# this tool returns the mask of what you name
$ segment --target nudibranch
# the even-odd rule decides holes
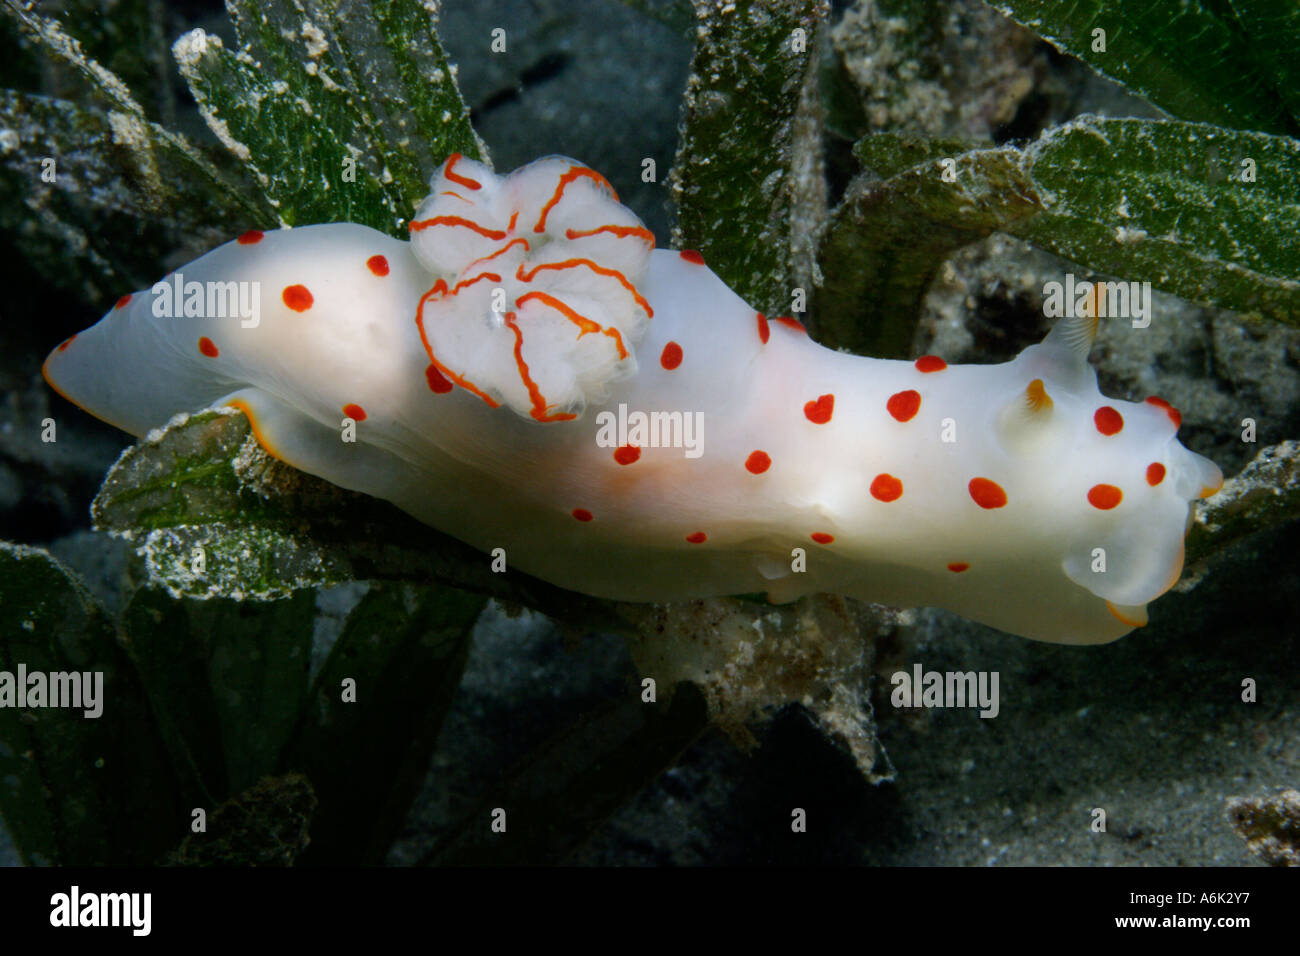
[[[1086,361],[1096,323],[1064,319],[1047,337],[1004,365],[950,366],[934,355],[899,362],[847,355],[818,345],[795,319],[760,315],[719,279],[696,252],[662,250],[601,174],[574,160],[549,156],[503,176],[455,154],[440,168],[404,242],[355,223],[245,232],[147,289],[123,296],[96,325],[54,348],[43,369],[50,386],[82,408],[139,437],[180,413],[217,405],[240,408],[269,454],[340,486],[387,499],[414,517],[558,586],[611,599],[652,603],[763,591],[777,603],[824,591],[897,606],[939,606],[1008,632],[1061,643],[1105,643],[1146,622],[1145,605],[1171,587],[1180,573],[1191,502],[1222,484],[1218,467],[1178,443],[1178,410],[1154,397],[1141,404],[1104,398]]]

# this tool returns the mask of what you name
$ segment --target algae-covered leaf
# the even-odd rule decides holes
[[[879,357],[907,357],[922,298],[943,262],[958,249],[1037,212],[1041,206],[1020,163],[1020,152],[1010,147],[943,155],[944,149],[898,145],[902,155],[925,155],[934,157],[880,181],[861,177],[853,182],[824,232],[819,253],[825,279],[815,296],[813,312],[816,332],[821,343]],[[899,151],[889,156],[882,147],[872,165],[884,169],[899,167]]]
[[[334,221],[356,221],[400,237],[438,161],[453,151],[479,158],[485,151],[468,123],[468,111],[455,84],[453,70],[439,44],[429,8],[413,0],[379,0],[357,5],[328,0],[305,4],[282,0],[257,4],[238,0],[230,5],[242,48],[228,51],[220,39],[197,29],[176,42],[174,54],[206,121],[222,141],[252,169],[282,223],[293,225]]]
[[[1300,140],[1260,133],[1224,130],[1202,124],[1086,116],[1051,131],[1025,149],[1024,164],[1046,208],[1042,215],[1009,226],[1011,232],[1090,269],[1130,280],[1149,280],[1155,288],[1186,298],[1296,325],[1300,319]]]
[[[1279,526],[1300,517],[1300,441],[1288,441],[1263,449],[1239,474],[1228,479],[1217,494],[1198,504],[1194,521],[1186,537],[1186,565],[1192,570],[1225,548],[1258,531]]]
[[[226,408],[182,417],[125,452],[110,472],[91,508],[98,529],[132,535],[144,560],[147,579],[177,596],[276,599],[300,589],[359,580],[435,581],[533,607],[559,619],[587,626],[620,629],[628,626],[615,603],[566,591],[514,570],[494,573],[489,556],[454,538],[420,524],[384,501],[344,490],[271,459],[256,442],[242,413]]]
[[[184,834],[186,817],[142,685],[119,641],[114,623],[66,570],[44,551],[0,542],[0,700],[0,812],[26,863],[37,865],[147,864]],[[4,695],[14,693],[21,668],[27,676],[27,693],[34,691],[31,675],[42,673],[47,690],[79,686],[92,691],[97,715],[88,718],[86,706],[19,706]]]
[[[1292,120],[1300,124],[1300,15],[1300,5],[1291,0],[1226,0],[1248,41],[1257,69],[1267,76],[1288,110]]]
[[[864,165],[887,178],[860,177],[850,187],[823,236],[820,254],[825,280],[814,301],[815,327],[823,343],[890,358],[906,356],[922,297],[947,255],[997,229],[1020,236],[1089,270],[1140,282],[1181,297],[1291,324],[1300,324],[1300,144],[1289,138],[1174,121],[1083,117],[1049,131],[1022,151],[1012,146],[955,153],[961,144],[879,135],[864,138],[854,149]]]
[[[13,91],[0,91],[0,225],[47,280],[93,301],[138,288],[157,276],[159,258],[177,245],[211,231],[217,224],[265,219],[264,207],[242,189],[238,171],[219,170],[192,145],[136,114]],[[129,236],[131,241],[104,241],[105,236]]]
[[[43,16],[24,6],[9,1],[6,5],[7,12],[16,19],[21,28],[53,58],[72,67],[87,81],[97,97],[107,105],[114,127],[111,142],[136,152],[132,160],[140,173],[150,179],[152,187],[165,189],[165,185],[152,180],[160,174],[149,169],[164,161],[172,167],[167,173],[184,171],[184,177],[204,179],[212,191],[252,213],[262,208],[243,194],[212,162],[182,136],[151,121],[122,79],[85,54],[79,42],[67,33],[59,21]],[[166,202],[166,192],[158,201]]]
[[[806,288],[812,277],[812,236],[823,218],[825,198],[820,159],[820,125],[816,122],[817,34],[827,15],[826,0],[741,0],[735,3],[697,3],[697,42],[684,102],[684,121],[671,184],[677,209],[676,247],[699,250],[711,267],[732,289],[763,312],[796,312],[794,288]]]
[[[181,844],[166,860],[167,865],[186,866],[264,867],[294,865],[303,851],[311,842],[309,833],[317,802],[310,782],[303,774],[291,773],[276,777],[268,777],[217,807],[206,819],[206,831],[189,834]]]
[[[1251,34],[1242,25],[1255,20],[1258,28],[1270,21],[1294,25],[1280,10],[1285,0],[1245,0],[1231,4],[1225,0],[1077,0],[1068,4],[1052,0],[988,0],[990,5],[1049,40],[1055,46],[1083,60],[1099,72],[1118,81],[1177,118],[1236,128],[1295,134],[1300,128],[1284,107],[1284,96],[1267,52],[1262,57]],[[1284,50],[1294,67],[1295,48]]]
[[[277,601],[242,602],[226,599],[174,599],[159,589],[145,587],[133,594],[122,616],[129,649],[158,720],[188,802],[212,811],[216,802],[245,789],[276,770],[279,758],[294,728],[307,693],[315,613],[313,592],[303,591]]]
[[[487,599],[451,588],[400,584],[374,585],[350,614],[303,708],[301,724],[281,763],[285,770],[303,772],[310,780],[319,803],[313,822],[307,861],[338,863],[379,863],[403,825],[411,803],[424,780],[436,740],[463,671],[472,629]]]

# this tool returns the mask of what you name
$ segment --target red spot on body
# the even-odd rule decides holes
[[[1164,409],[1177,430],[1180,426],[1182,420],[1180,411],[1165,400],[1156,396],[1151,396],[1146,399],[1146,403]]]
[[[810,538],[815,542],[821,544],[830,544],[835,540],[833,535],[822,532],[812,532]]]
[[[65,351],[72,343],[76,339],[77,335],[75,334],[65,340],[57,346],[57,351]]]
[[[429,387],[434,393],[443,394],[450,392],[454,386],[441,372],[435,365],[431,364],[426,368],[425,375]]]
[[[211,358],[216,358],[219,354],[218,348],[212,340],[208,337],[201,337],[198,341],[198,349],[202,355]]]
[[[821,396],[815,401],[805,402],[804,413],[809,421],[815,424],[826,424],[831,420],[834,404],[834,394],[826,394]]]
[[[994,481],[981,477],[976,477],[969,482],[968,489],[971,496],[977,505],[985,509],[996,509],[1007,505],[1007,496],[1003,488]]]
[[[905,390],[891,396],[887,402],[887,410],[898,422],[906,422],[912,419],[918,412],[921,404],[921,396],[916,390]]]
[[[346,416],[358,422],[364,421],[367,417],[365,410],[359,405],[354,403],[350,403],[343,406],[342,410]]]
[[[679,254],[682,259],[693,264],[700,265],[705,265],[705,260],[701,253],[695,250],[682,250]]]
[[[767,453],[761,450],[755,450],[748,457],[744,465],[748,471],[755,475],[763,473],[768,470],[771,464],[771,458]]]
[[[683,358],[683,351],[681,346],[674,341],[669,341],[664,347],[661,354],[660,361],[661,366],[666,370],[674,370],[680,366]]]
[[[286,286],[282,293],[282,299],[285,305],[292,310],[299,312],[304,312],[314,304],[314,298],[309,290],[301,284]]]
[[[903,486],[901,481],[895,477],[886,473],[881,473],[874,478],[870,487],[870,492],[876,499],[887,503],[897,500],[903,494]]]
[[[380,277],[389,275],[390,270],[389,263],[384,255],[374,255],[367,259],[366,265],[373,274]]]
[[[930,355],[926,355],[918,358],[914,364],[918,371],[925,373],[929,373],[941,371],[947,368],[947,362],[938,356]]]
[[[462,154],[457,152],[451,154],[448,158],[444,170],[444,176],[450,181],[470,190],[477,190],[482,188],[480,183],[474,180],[456,173],[453,170],[456,163],[463,158]]]
[[[589,522],[593,520],[593,515],[589,510],[581,508],[575,508],[571,513],[576,520],[583,522]]]
[[[948,570],[954,573],[961,573],[969,569],[970,565],[964,562],[954,562],[947,565]]]
[[[628,444],[621,447],[614,451],[613,456],[617,463],[624,466],[632,464],[639,460],[641,456],[641,448],[637,446]]]
[[[1153,486],[1157,486],[1164,480],[1166,473],[1166,469],[1164,465],[1160,463],[1151,463],[1146,470],[1146,479],[1149,485]]]
[[[1110,510],[1119,505],[1123,497],[1122,492],[1118,487],[1107,484],[1096,484],[1088,491],[1087,498],[1090,504],[1101,510]]]
[[[776,316],[772,320],[803,334],[807,334],[806,328],[800,321],[788,316]]]
[[[264,234],[261,230],[250,229],[236,239],[237,243],[243,245],[249,245],[258,243],[264,238]]]
[[[1097,409],[1094,415],[1094,422],[1097,429],[1103,435],[1109,436],[1119,433],[1122,429],[1124,424],[1122,415],[1114,408],[1110,406],[1104,406]]]
[[[118,299],[114,307],[117,311],[123,308],[132,300],[132,294],[127,294]]]
[[[764,345],[768,343],[770,336],[770,326],[765,315],[761,313],[756,313],[756,318],[760,340]]]
[[[690,543],[695,544],[704,543],[707,539],[707,535],[701,531],[697,531],[686,536],[685,540]]]

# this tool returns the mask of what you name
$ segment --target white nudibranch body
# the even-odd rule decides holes
[[[216,405],[241,408],[268,453],[333,483],[389,500],[420,520],[484,550],[504,547],[509,565],[575,591],[628,601],[669,601],[763,591],[779,602],[822,591],[902,606],[935,605],[1028,638],[1070,643],[1108,642],[1146,621],[1145,606],[1178,579],[1191,500],[1215,491],[1223,479],[1217,467],[1177,442],[1178,411],[1156,398],[1140,404],[1103,398],[1085,358],[1096,326],[1070,319],[1008,364],[952,367],[933,355],[909,363],[850,356],[816,345],[793,318],[765,318],[739,298],[693,252],[655,251],[652,236],[600,175],[571,159],[547,157],[505,176],[453,155],[437,174],[404,242],[354,223],[248,233],[206,254],[150,289],[123,297],[99,323],[53,350],[43,371],[56,391],[138,437],[179,413]],[[342,440],[347,419],[355,424],[355,442]]]

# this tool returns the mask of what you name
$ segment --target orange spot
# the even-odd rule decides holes
[[[72,343],[76,339],[77,335],[73,334],[57,346],[57,351],[65,351]]]
[[[702,254],[695,250],[682,250],[678,253],[682,259],[696,265],[705,265],[705,260]]]
[[[761,341],[764,345],[768,343],[770,336],[770,326],[765,315],[761,313],[756,313],[756,317],[758,329],[758,333]]]
[[[626,466],[636,462],[641,456],[641,448],[637,446],[628,444],[616,449],[613,454],[614,459],[618,464]]]
[[[264,238],[264,234],[261,230],[250,229],[236,239],[237,243],[243,245],[249,245],[258,243]]]
[[[449,226],[467,228],[487,238],[498,240],[506,238],[507,232],[488,229],[471,220],[455,216],[438,216],[431,219],[411,222],[408,231],[412,233],[436,226]]]
[[[1110,613],[1117,619],[1123,623],[1131,627],[1141,627],[1145,626],[1147,622],[1143,620],[1133,619],[1126,617],[1117,607],[1117,606],[1106,600],[1106,606]]]
[[[600,266],[589,259],[577,258],[557,262],[540,264],[526,274],[522,265],[518,269],[517,276],[521,281],[528,282],[541,270],[560,270],[578,267],[588,268],[596,274],[616,279],[630,294],[648,317],[653,317],[653,311],[649,304],[641,295],[636,288],[620,271]]]
[[[425,369],[426,380],[431,391],[438,394],[445,394],[451,391],[454,386],[447,378],[443,376],[436,365],[431,364]]]
[[[210,338],[206,337],[201,337],[198,341],[198,349],[202,355],[211,358],[216,358],[219,354],[218,348]]]
[[[1111,510],[1120,504],[1123,497],[1122,492],[1118,487],[1107,484],[1096,484],[1088,491],[1087,498],[1090,504],[1101,510]]]
[[[125,307],[132,299],[132,294],[125,294],[115,303],[114,309],[119,310]]]
[[[814,532],[810,534],[810,538],[815,542],[821,544],[830,544],[835,540],[833,535],[823,532]]]
[[[366,411],[359,405],[354,403],[350,403],[343,406],[342,410],[345,415],[357,422],[365,421],[367,417]]]
[[[874,478],[870,486],[870,492],[876,499],[886,503],[897,500],[903,494],[903,486],[901,481],[895,477],[886,473],[881,473]]]
[[[831,420],[834,404],[834,394],[826,394],[821,396],[815,401],[805,402],[804,413],[809,421],[815,424],[826,424]]]
[[[285,305],[292,310],[299,312],[304,312],[314,304],[314,298],[309,290],[301,284],[286,286],[282,293],[282,299]]]
[[[642,239],[650,243],[652,248],[655,244],[654,234],[642,227],[628,226],[605,225],[591,230],[583,230],[567,229],[565,234],[567,238],[571,240],[606,232],[614,235],[619,238],[632,237]]]
[[[807,334],[805,326],[797,320],[788,316],[778,316],[771,319],[795,331],[802,333]]]
[[[444,177],[452,182],[456,184],[472,190],[477,190],[482,188],[480,183],[472,179],[455,173],[453,170],[454,164],[464,157],[458,151],[450,155],[447,160],[444,169]]]
[[[1124,424],[1122,415],[1114,408],[1110,406],[1102,406],[1094,413],[1094,422],[1097,429],[1103,435],[1109,436],[1119,433],[1122,429]]]
[[[389,275],[390,270],[389,263],[384,255],[374,255],[367,260],[366,265],[373,274],[380,277]]]
[[[948,570],[954,573],[961,573],[969,569],[970,565],[964,562],[954,562],[947,565]]]
[[[930,355],[926,355],[918,358],[914,364],[918,371],[925,373],[929,373],[941,371],[947,368],[947,362],[938,356]]]
[[[592,521],[594,516],[589,510],[581,508],[575,508],[571,513],[576,520],[583,522],[588,522]]]
[[[887,410],[898,422],[906,422],[912,419],[918,412],[921,404],[921,396],[916,390],[905,390],[891,396],[887,401]]]
[[[1030,412],[1041,412],[1050,410],[1053,406],[1053,401],[1047,393],[1041,379],[1033,379],[1026,388],[1026,401]]]
[[[982,508],[991,510],[1003,507],[1007,504],[1007,496],[1003,488],[994,481],[981,477],[976,477],[969,482],[968,489],[973,501]]]
[[[1222,480],[1220,483],[1213,487],[1207,486],[1203,486],[1198,493],[1197,497],[1202,499],[1211,497],[1216,494],[1223,486]]]
[[[1165,410],[1176,429],[1180,427],[1182,419],[1180,411],[1165,400],[1155,396],[1151,396],[1146,399],[1146,403],[1161,408]]]
[[[587,167],[574,166],[561,176],[556,190],[543,208],[533,231],[537,233],[545,232],[545,223],[550,211],[560,200],[568,185],[584,177],[590,178],[609,191],[613,198],[617,201],[617,195],[609,182],[601,174]]]
[[[1151,463],[1146,470],[1146,479],[1149,485],[1156,486],[1160,484],[1164,479],[1166,475],[1166,469],[1164,465],[1160,463]]]
[[[697,531],[686,536],[685,540],[690,543],[696,544],[703,543],[707,540],[707,535],[701,531]]]
[[[604,327],[582,315],[557,298],[541,291],[533,291],[517,298],[517,304],[521,306],[530,301],[537,300],[553,309],[578,326],[579,330],[578,338],[592,332],[599,332],[613,339],[616,345],[620,359],[627,358],[629,354],[618,329],[614,327]],[[519,350],[517,346],[516,351],[518,356]]]
[[[756,475],[766,472],[769,468],[771,464],[771,458],[767,453],[761,450],[755,450],[748,457],[745,463],[746,470]]]
[[[660,364],[666,370],[674,370],[679,367],[683,359],[683,351],[681,346],[674,341],[669,341],[663,348],[660,358]]]

